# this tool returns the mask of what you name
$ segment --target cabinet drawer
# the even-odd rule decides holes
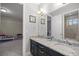
[[[38,47],[40,50],[46,52],[46,47],[38,43],[39,44]]]
[[[47,56],[47,53],[44,51],[40,49],[37,51],[39,51],[38,54],[40,56]]]

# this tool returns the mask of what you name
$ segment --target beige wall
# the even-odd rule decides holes
[[[20,33],[22,33],[22,21],[19,21],[19,19],[16,19],[11,17],[1,16],[1,24],[0,22],[1,26],[0,27],[1,31],[0,32],[3,32],[7,34],[8,35],[14,35]]]

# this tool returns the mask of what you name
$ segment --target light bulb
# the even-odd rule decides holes
[[[3,12],[7,12],[7,10],[5,9],[1,9],[0,11]]]
[[[38,11],[37,13],[40,14],[42,12]]]
[[[47,13],[46,10],[41,8],[40,11],[45,14]]]

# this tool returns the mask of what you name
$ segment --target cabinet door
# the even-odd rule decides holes
[[[38,56],[47,56],[47,53],[44,51],[40,49],[38,51]]]
[[[46,51],[46,47],[40,44],[38,46],[38,55],[41,56],[46,56],[47,55]]]
[[[32,44],[32,50],[31,51],[34,56],[36,56],[38,51],[37,50],[37,46],[36,46]]]
[[[38,53],[37,49],[38,51],[37,43],[31,40],[31,43],[30,50],[32,54],[32,55],[37,56],[38,54],[36,53]]]

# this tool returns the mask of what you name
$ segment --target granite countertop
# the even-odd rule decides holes
[[[45,38],[36,36],[29,37],[31,38],[31,39],[39,43],[40,43],[45,46],[49,47],[49,48],[54,50],[64,55],[69,56],[79,56],[79,47],[75,46],[77,47],[68,45],[64,44],[66,43],[61,43],[56,41]]]

